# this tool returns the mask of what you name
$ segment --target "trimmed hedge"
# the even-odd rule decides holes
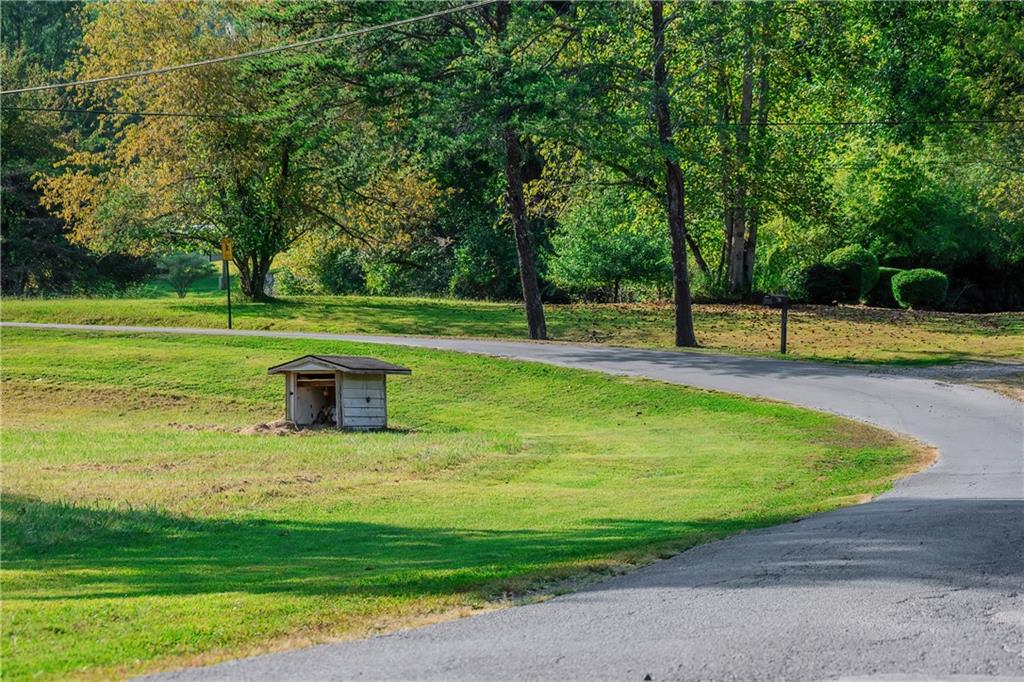
[[[879,274],[878,279],[875,285],[868,294],[866,298],[866,303],[871,306],[891,308],[898,308],[899,306],[893,293],[892,279],[898,273],[903,272],[903,270],[898,268],[884,267],[879,267]]]
[[[833,302],[854,302],[858,300],[862,277],[862,272],[860,266],[848,263],[838,266],[822,263],[818,263],[809,267],[804,273],[802,289],[808,302],[814,304],[829,304]]]
[[[856,270],[859,282],[857,294],[851,300],[859,300],[865,298],[875,285],[879,277],[879,268],[877,258],[870,252],[860,245],[854,244],[832,251],[823,260],[824,265],[831,266],[843,272],[851,268]]]
[[[915,309],[928,308],[934,308],[942,305],[945,301],[948,289],[948,279],[944,273],[935,270],[922,268],[903,271],[894,275],[892,279],[892,289],[894,297],[901,306]]]

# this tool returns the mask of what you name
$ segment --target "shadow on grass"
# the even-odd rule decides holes
[[[4,563],[7,570],[59,572],[60,578],[34,595],[8,589],[8,598],[43,600],[244,592],[304,595],[423,596],[475,592],[483,596],[504,590],[531,588],[530,579],[562,577],[573,572],[570,564],[658,548],[681,548],[750,528],[781,522],[781,517],[677,523],[613,519],[558,531],[422,528],[347,521],[330,522],[201,520],[179,517],[153,510],[104,510],[7,494],[3,500]]]
[[[261,303],[245,302],[233,303],[233,314],[237,320],[251,320],[254,327],[260,321],[316,321],[309,331],[334,331],[349,333],[413,334],[417,335],[494,337],[499,336],[525,336],[525,317],[511,306],[477,306],[470,302],[453,303],[443,301],[342,297],[335,300],[313,298],[281,299]],[[178,312],[209,314],[216,303],[206,299],[201,302],[174,302],[168,306]],[[345,327],[338,329],[339,322]]]
[[[784,515],[767,515],[682,522],[606,519],[556,531],[423,528],[346,521],[322,522],[195,520],[153,511],[100,510],[18,496],[5,496],[3,510],[5,568],[19,572],[48,571],[44,589],[29,594],[8,583],[6,598],[48,600],[208,594],[227,592],[305,596],[414,597],[466,593],[485,597],[537,587],[537,579],[565,577],[584,570],[580,564],[620,556],[653,556],[659,551],[679,550],[742,531],[786,522]],[[857,581],[895,581],[996,590],[1019,588],[1019,569],[1024,556],[1024,502],[1018,499],[887,499],[763,531],[652,567],[629,581],[631,587],[699,587],[711,582],[718,588],[746,589],[763,585],[796,586]],[[594,589],[618,589],[618,579]]]

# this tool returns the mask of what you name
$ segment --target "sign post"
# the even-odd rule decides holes
[[[780,350],[781,354],[787,354],[787,337],[788,315],[789,300],[787,293],[771,295],[765,296],[762,304],[768,307],[781,309]]]
[[[788,311],[788,295],[782,294],[782,301],[781,324],[780,347],[781,354],[787,354],[787,333]]]
[[[232,241],[230,237],[225,237],[221,239],[221,250],[223,273],[227,297],[227,311],[228,329],[232,329],[232,319],[231,300],[230,289],[231,291],[229,268],[229,261],[233,258]]]

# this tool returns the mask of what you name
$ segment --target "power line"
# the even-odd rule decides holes
[[[22,111],[49,112],[58,112],[80,114],[88,114],[124,116],[176,117],[201,118],[234,118],[227,114],[208,114],[188,112],[138,111],[120,111],[104,109],[94,109],[47,107],[4,106],[3,109]]]
[[[76,81],[50,84],[0,91],[0,95],[8,95],[43,91],[129,79],[152,75],[158,75],[203,66],[251,58],[314,45],[396,27],[472,9],[495,3],[500,0],[481,0],[474,3],[450,8],[419,16],[334,34],[326,36],[268,48],[264,48],[241,53],[181,64],[145,70]]]

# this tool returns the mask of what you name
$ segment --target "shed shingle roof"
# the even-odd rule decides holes
[[[412,374],[411,369],[373,358],[360,356],[326,355],[311,355],[302,356],[287,362],[268,368],[268,374],[273,374],[291,371],[290,366],[298,367],[311,362],[324,365],[324,369],[333,369],[356,373]]]

